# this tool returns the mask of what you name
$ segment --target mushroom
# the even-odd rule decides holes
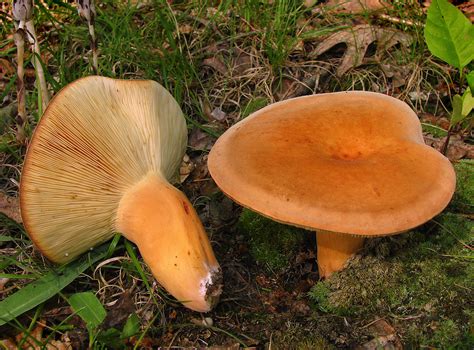
[[[208,164],[211,175],[221,190],[236,202],[276,221],[317,231],[317,257],[320,276],[324,278],[343,268],[348,259],[363,246],[364,238],[397,234],[421,225],[442,211],[451,199],[455,186],[455,174],[451,163],[437,151],[424,144],[420,123],[415,113],[403,101],[378,93],[353,91],[306,96],[287,100],[269,105],[231,127],[217,140],[209,155]]]
[[[92,76],[77,80],[60,91],[50,104],[36,128],[27,152],[22,173],[20,191],[21,213],[26,230],[38,249],[54,263],[67,263],[86,251],[107,240],[117,231],[137,245],[143,258],[160,284],[172,295],[190,309],[202,312],[208,311],[216,304],[222,289],[222,274],[205,231],[195,210],[185,195],[169,183],[177,174],[187,143],[187,126],[180,107],[168,91],[156,82],[143,80],[129,81]]]

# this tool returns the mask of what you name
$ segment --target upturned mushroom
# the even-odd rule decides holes
[[[67,263],[86,251],[107,240],[117,231],[137,245],[143,258],[160,284],[172,295],[190,309],[202,312],[209,311],[218,300],[222,287],[222,274],[205,231],[195,210],[184,194],[170,184],[177,174],[187,143],[187,127],[181,109],[169,92],[156,82],[143,80],[129,81],[93,76],[80,79],[63,88],[51,102],[37,126],[28,149],[22,173],[20,190],[21,212],[25,228],[38,249],[54,263]]]
[[[425,145],[419,120],[408,105],[397,99],[378,93],[354,91],[314,95],[287,100],[267,106],[231,127],[217,141],[209,155],[208,164],[211,175],[221,190],[236,202],[276,221],[316,231],[317,239],[317,259],[321,277],[326,277],[343,268],[348,259],[362,247],[365,238],[398,234],[423,224],[442,211],[451,199],[455,186],[455,173],[449,160],[432,148]]]

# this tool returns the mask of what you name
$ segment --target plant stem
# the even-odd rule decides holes
[[[90,45],[92,53],[92,67],[94,74],[98,74],[98,64],[97,43],[94,26],[96,13],[95,7],[94,0],[76,0],[78,8],[78,12],[81,17],[84,18],[88,25]]]
[[[50,99],[49,92],[47,88],[43,67],[41,61],[41,57],[39,43],[35,31],[34,25],[32,19],[26,22],[27,37],[30,43],[31,47],[31,51],[33,55],[32,62],[36,72],[37,83],[38,82],[37,86],[40,96],[41,104],[38,106],[39,110],[39,115],[41,116],[43,111],[45,110],[48,104]]]
[[[24,39],[25,33],[23,29],[18,26],[18,27],[14,35],[14,39],[17,49],[17,98],[18,108],[16,124],[17,129],[16,136],[17,141],[23,143],[26,137],[24,129],[27,121],[26,112],[26,96],[24,82]]]

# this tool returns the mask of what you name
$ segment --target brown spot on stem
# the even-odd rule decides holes
[[[189,215],[189,207],[186,202],[183,201],[183,203],[182,201],[184,209],[187,215],[188,213]]]

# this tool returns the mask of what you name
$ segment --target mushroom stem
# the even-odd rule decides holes
[[[365,238],[360,236],[351,235],[322,230],[318,230],[316,233],[317,245],[317,258],[319,274],[321,278],[328,278],[332,273],[343,269],[349,258],[350,258],[362,248],[364,243]]]
[[[151,173],[127,191],[120,202],[117,214],[116,228],[128,239],[135,243],[138,247],[144,260],[150,268],[154,276],[165,289],[188,308],[196,311],[207,312],[217,303],[222,287],[222,274],[213,252],[207,236],[196,212],[186,196],[170,184],[159,174]]]

